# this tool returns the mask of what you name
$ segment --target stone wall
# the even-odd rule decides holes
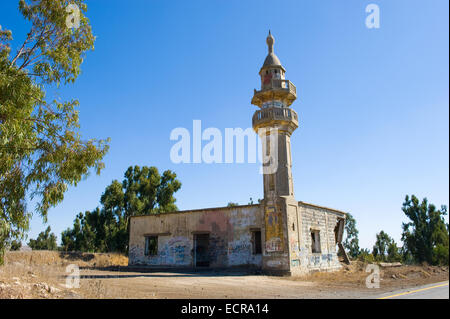
[[[345,213],[332,209],[296,201],[286,197],[283,205],[278,208],[282,211],[288,211],[280,220],[283,234],[276,234],[284,239],[279,251],[271,252],[273,244],[266,240],[267,233],[272,234],[267,228],[271,221],[264,225],[263,215],[264,205],[250,205],[185,211],[154,215],[132,217],[130,223],[129,264],[162,267],[195,267],[194,244],[194,235],[199,234],[209,234],[209,247],[208,251],[209,267],[216,268],[236,267],[257,268],[269,272],[284,274],[299,275],[313,271],[332,271],[341,268],[337,255],[335,228],[339,218],[345,218]],[[157,256],[145,256],[145,236],[158,236]],[[261,240],[262,254],[254,254],[252,231],[261,230]],[[320,238],[320,252],[312,253],[311,231],[318,231]]]
[[[341,266],[337,254],[337,245],[335,237],[335,228],[339,218],[345,218],[345,213],[336,210],[300,202],[298,202],[299,212],[302,222],[301,237],[302,243],[298,251],[295,256],[291,256],[291,266],[296,267],[300,267],[299,272],[322,271],[331,271],[339,269]],[[312,253],[312,240],[311,231],[319,231],[320,237],[320,253]],[[294,262],[295,258],[299,261]]]
[[[248,205],[244,206],[229,207],[184,211],[154,215],[132,217],[130,222],[129,265],[142,265],[166,267],[194,267],[194,234],[209,233],[209,253],[210,267],[254,266],[259,268],[261,264],[261,255],[253,255],[251,231],[261,229],[261,213],[259,205]],[[158,236],[158,252],[156,256],[145,256],[145,236]]]

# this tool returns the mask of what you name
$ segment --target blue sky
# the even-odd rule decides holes
[[[49,212],[49,223],[56,234],[71,226],[77,213],[95,208],[104,189],[114,179],[122,180],[126,168],[131,165],[145,165],[174,170],[183,184],[176,196],[179,209],[225,206],[230,201],[244,204],[262,197],[262,178],[258,171],[258,164],[172,164],[169,154],[174,142],[169,139],[172,129],[182,126],[192,131],[192,120],[200,119],[204,128],[250,127],[252,114],[257,108],[250,103],[254,88],[259,88],[258,72],[267,53],[265,39],[270,28],[275,38],[275,51],[287,71],[286,75],[297,87],[299,98],[292,106],[300,116],[300,126],[292,137],[294,190],[297,199],[350,212],[357,218],[361,247],[372,247],[377,232],[384,230],[399,241],[404,218],[401,208],[406,193],[425,197],[438,206],[449,203],[449,82],[448,1],[385,0],[255,1],[222,0],[194,1],[136,1],[90,0],[88,14],[96,36],[95,51],[89,53],[82,67],[82,73],[75,84],[58,89],[57,95],[63,98],[79,98],[81,131],[84,138],[111,138],[110,151],[105,158],[106,167],[100,176],[93,175],[66,193],[65,201]],[[24,39],[28,26],[19,14],[16,0],[4,0],[1,5],[0,25],[13,31],[16,47]],[[365,28],[366,6],[371,3],[380,5],[380,29]],[[33,238],[46,227],[39,216],[33,216],[29,237]]]

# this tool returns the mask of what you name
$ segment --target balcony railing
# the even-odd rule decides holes
[[[262,86],[261,90],[257,91],[255,88],[253,97],[251,103],[260,107],[263,107],[263,104],[271,100],[277,100],[281,101],[287,105],[285,106],[290,106],[294,102],[297,97],[296,86],[288,80],[276,79],[272,79],[269,83]]]
[[[274,120],[287,121],[293,121],[298,127],[298,116],[296,112],[290,108],[285,107],[281,108],[268,108],[259,110],[255,112],[253,116],[252,121],[253,126],[266,122],[269,122]]]
[[[287,80],[276,79],[272,79],[271,82],[272,82],[271,84],[272,88],[280,88],[289,90],[289,92],[294,93],[292,94],[296,95],[296,88],[294,84],[291,81]]]
[[[272,79],[270,84],[268,85],[264,85],[262,89],[259,91],[257,91],[257,93],[273,89],[282,89],[287,90],[291,93],[296,96],[296,88],[294,84],[290,81],[288,80],[276,79]]]

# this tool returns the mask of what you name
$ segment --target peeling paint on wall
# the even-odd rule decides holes
[[[178,267],[195,267],[194,252],[194,234],[209,234],[209,246],[208,255],[210,267],[231,267],[240,266],[262,268],[263,264],[271,269],[286,269],[294,273],[303,273],[312,270],[329,270],[338,269],[340,265],[337,255],[334,228],[338,218],[343,217],[332,210],[306,205],[300,202],[297,209],[292,209],[287,216],[289,232],[285,238],[282,214],[276,212],[276,206],[271,206],[265,211],[258,205],[251,205],[200,210],[135,217],[131,219],[130,228],[129,265],[140,265]],[[158,236],[158,256],[144,256],[145,236],[154,235]],[[252,233],[255,229],[263,231],[266,240],[262,244],[264,255],[255,255],[253,250]],[[312,253],[311,246],[311,227],[318,229],[320,233],[321,253]],[[284,240],[289,241],[288,250],[284,250]]]
[[[207,254],[211,267],[222,267],[247,265],[261,267],[261,255],[253,255],[251,240],[251,229],[256,228],[261,229],[261,219],[259,205],[249,205],[249,206],[175,213],[145,216],[131,219],[129,261],[130,265],[171,266],[177,267],[181,266],[194,267],[194,233],[209,233],[209,248]],[[158,235],[158,256],[144,256],[145,237],[149,234]]]
[[[302,265],[311,270],[329,270],[341,268],[337,255],[335,236],[335,226],[337,222],[337,213],[331,210],[327,210],[326,208],[316,207],[299,203],[299,207],[301,207],[302,229],[303,234],[302,237],[303,244],[300,252]],[[320,243],[321,253],[312,253],[311,242],[311,229],[319,230],[320,236]]]
[[[294,259],[291,261],[291,265],[294,267],[299,267],[300,265],[300,260],[298,259]]]
[[[283,251],[283,231],[282,216],[280,210],[272,206],[266,207],[265,216],[265,222],[266,230],[265,234],[266,242],[265,246],[266,252],[278,252]]]

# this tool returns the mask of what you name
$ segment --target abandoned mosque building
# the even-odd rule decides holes
[[[268,152],[277,165],[275,170],[263,170],[264,198],[257,204],[228,207],[210,208],[131,217],[130,222],[129,255],[129,266],[184,268],[206,267],[215,268],[239,268],[256,269],[268,274],[297,275],[315,271],[333,271],[342,267],[338,258],[338,250],[347,259],[341,242],[344,230],[345,212],[298,201],[294,198],[290,139],[292,134],[298,127],[298,114],[290,107],[297,97],[296,87],[289,81],[285,79],[285,69],[273,51],[274,39],[270,32],[267,38],[268,54],[259,73],[261,80],[261,90],[255,90],[251,103],[258,107],[252,118],[253,129],[258,133],[263,144],[263,152]],[[275,151],[270,147],[271,143],[276,144]]]

